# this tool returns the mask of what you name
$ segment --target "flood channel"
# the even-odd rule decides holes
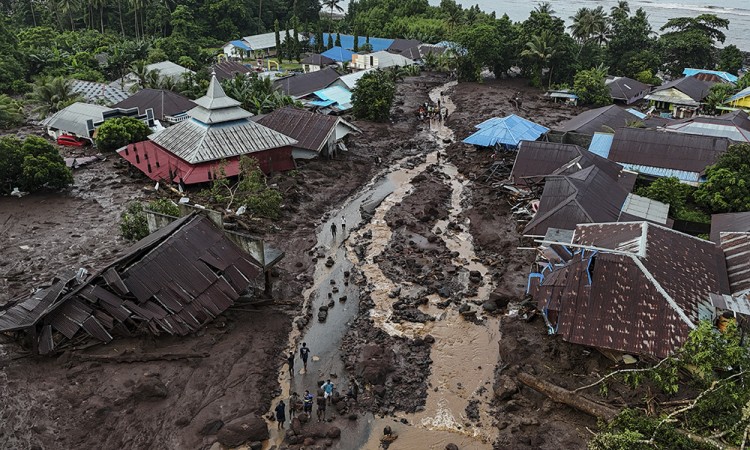
[[[492,282],[487,269],[476,257],[467,219],[460,216],[467,201],[467,182],[445,157],[445,148],[453,139],[453,132],[439,119],[432,119],[426,137],[434,142],[434,149],[415,162],[415,157],[404,158],[380,173],[339,208],[326,214],[318,230],[317,243],[309,255],[317,260],[311,285],[304,293],[305,305],[313,313],[309,324],[301,333],[295,328],[289,338],[289,349],[296,349],[305,341],[312,351],[306,374],[298,357],[292,377],[284,364],[279,376],[282,392],[273,405],[294,391],[301,395],[307,389],[313,391],[319,381],[330,378],[340,387],[348,384],[340,351],[341,340],[357,315],[360,295],[369,295],[375,305],[369,312],[374,325],[391,335],[413,338],[431,334],[435,339],[430,356],[432,360],[428,394],[424,410],[414,414],[397,413],[395,417],[374,417],[371,413],[360,416],[359,420],[337,423],[342,431],[340,440],[334,443],[334,449],[379,449],[382,428],[388,425],[399,435],[389,449],[442,449],[451,442],[463,449],[490,449],[496,433],[490,407],[494,369],[498,361],[499,320],[490,316],[484,316],[478,305],[487,300],[492,289]],[[477,320],[465,321],[454,307],[440,309],[435,305],[442,300],[437,295],[429,296],[428,304],[421,306],[422,311],[435,317],[435,321],[420,323],[391,321],[393,299],[388,294],[398,287],[403,291],[418,293],[423,287],[410,283],[394,283],[374,261],[390,244],[392,231],[385,219],[386,214],[414,190],[411,181],[433,164],[445,175],[444,180],[451,190],[448,219],[437,221],[434,230],[456,257],[453,262],[459,269],[457,276],[463,288],[463,297],[477,313]],[[450,115],[455,108],[447,92],[456,82],[451,82],[433,89],[429,94],[434,103],[439,98]],[[477,403],[480,421],[471,423],[464,414],[469,401]],[[283,436],[271,425],[272,436],[267,447],[282,444]],[[478,271],[483,279],[478,286],[470,286],[469,271]],[[321,305],[329,305],[327,321],[319,322],[316,315]],[[364,278],[363,289],[345,276],[348,272]],[[358,257],[355,247],[366,242],[365,258]],[[332,233],[331,224],[336,224],[336,235]],[[325,263],[330,256],[334,265]]]

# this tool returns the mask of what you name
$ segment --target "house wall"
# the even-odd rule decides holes
[[[306,73],[315,72],[321,70],[321,66],[310,64],[305,64],[304,67],[304,72]]]
[[[268,174],[272,172],[278,172],[296,169],[296,164],[292,156],[292,146],[286,146],[284,147],[276,148],[254,153],[248,155],[258,160],[260,168],[264,173]]]
[[[308,160],[316,158],[319,156],[317,152],[307,149],[298,148],[294,147],[292,151],[292,155],[294,159],[299,159]]]
[[[229,57],[237,58],[241,58],[240,49],[231,44],[227,44],[223,49],[224,54]]]
[[[339,122],[336,126],[335,133],[335,140],[337,141],[342,139],[353,132],[350,128],[346,126]]]
[[[746,109],[750,109],[750,96],[749,96],[734,101],[730,103],[730,105],[736,107]]]

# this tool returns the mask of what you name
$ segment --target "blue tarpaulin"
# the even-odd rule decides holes
[[[373,51],[386,50],[392,44],[394,40],[390,39],[370,37],[369,41]],[[354,45],[354,36],[350,35],[340,34],[341,48],[352,50]],[[367,39],[365,36],[359,36],[358,42],[359,50],[362,51]],[[327,45],[329,33],[323,33],[323,45]],[[310,40],[310,45],[314,44],[315,40],[313,35]],[[331,34],[332,39],[335,43],[336,38],[336,34]]]
[[[739,78],[737,76],[727,72],[703,69],[685,68],[682,75],[688,76],[692,76],[698,74],[708,74],[715,75],[721,78],[726,81],[733,83],[737,83]]]
[[[521,140],[535,141],[550,130],[540,125],[515,115],[511,115],[506,117],[489,119],[475,126],[479,130],[462,141],[465,143],[479,146],[490,147],[498,145],[502,145],[510,147],[517,147]]]
[[[339,86],[333,86],[328,88],[314,92],[314,95],[320,99],[320,101],[314,101],[310,103],[317,106],[327,106],[336,104],[337,109],[342,111],[350,109],[352,106],[352,93],[348,90]]]
[[[595,132],[593,136],[592,140],[589,146],[588,150],[593,153],[604,158],[608,158],[611,148],[613,141],[614,135],[609,133]]]

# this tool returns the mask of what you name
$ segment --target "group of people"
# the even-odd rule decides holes
[[[337,233],[337,226],[335,221],[332,221],[330,226],[331,230],[331,234],[333,239],[336,239]],[[341,226],[342,234],[346,234],[346,224],[345,219],[343,216],[341,219]]]
[[[331,404],[335,389],[334,383],[329,379],[318,388],[316,397],[307,389],[301,398],[297,392],[293,392],[290,396],[288,406],[290,419],[294,418],[296,413],[301,411],[305,413],[309,416],[312,416],[313,405],[316,405],[316,412],[318,421],[321,422],[327,420],[326,413],[327,405]],[[275,409],[275,413],[278,429],[283,429],[286,418],[286,412],[287,406],[282,399],[277,405]],[[352,379],[347,394],[347,398],[357,401],[359,391],[359,387],[356,380]]]
[[[424,120],[426,118],[431,118],[429,119],[438,118],[441,120],[447,119],[447,109],[441,105],[441,101],[442,100],[438,99],[436,104],[428,101],[421,105],[419,107],[417,111],[420,120]]]

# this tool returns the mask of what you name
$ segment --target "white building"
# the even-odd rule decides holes
[[[390,53],[386,51],[380,51],[368,54],[355,54],[353,57],[353,64],[355,68],[361,70],[373,68],[379,68],[381,69],[394,66],[404,66],[413,65],[414,61],[401,55]]]

